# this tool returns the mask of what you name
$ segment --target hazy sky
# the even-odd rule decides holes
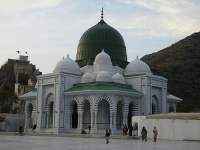
[[[34,64],[44,73],[50,73],[53,69],[58,61],[68,54],[75,60],[76,51],[79,40],[84,31],[97,23],[100,19],[100,11],[103,4],[104,10],[104,17],[106,22],[118,30],[124,38],[127,49],[128,60],[131,61],[137,56],[142,57],[143,55],[155,52],[172,44],[177,41],[194,32],[199,32],[200,28],[200,0],[104,0],[104,2],[101,0],[0,0],[0,65],[4,64],[8,58],[18,58],[16,51],[19,50],[23,53],[28,50],[30,61]]]

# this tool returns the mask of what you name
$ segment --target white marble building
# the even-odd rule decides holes
[[[52,73],[40,75],[37,79],[36,89],[19,97],[26,101],[25,108],[25,129],[28,131],[35,123],[37,126],[36,131],[40,133],[52,133],[56,134],[73,132],[74,133],[79,133],[84,129],[91,127],[91,133],[98,133],[105,132],[105,128],[110,128],[114,134],[120,132],[124,124],[130,125],[132,116],[155,114],[172,112],[176,112],[176,104],[180,99],[172,95],[167,93],[167,79],[160,76],[153,75],[148,65],[138,58],[131,62],[123,68],[113,56],[118,57],[118,53],[113,54],[105,44],[105,51],[101,49],[95,57],[93,62],[88,62],[84,65],[77,60],[78,64],[68,56],[57,63]],[[119,37],[119,32],[105,23],[103,18],[98,24],[91,28],[96,30],[86,30],[87,36],[83,33],[84,40],[88,38],[90,34],[87,32],[94,34],[94,32],[104,31],[103,42],[108,42],[112,37],[116,33],[124,45],[122,37]],[[96,46],[95,44],[96,40],[92,44],[92,46]],[[83,42],[82,37],[79,43]],[[99,32],[96,37],[99,38]],[[118,42],[115,46],[119,46]],[[109,48],[112,49],[113,45]],[[110,37],[107,39],[104,37]],[[81,55],[86,53],[81,53]]]

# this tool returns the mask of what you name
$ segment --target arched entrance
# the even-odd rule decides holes
[[[88,100],[85,100],[83,103],[83,128],[86,128],[84,129],[89,128],[87,127],[91,125],[91,117],[90,108],[90,104]]]
[[[30,102],[27,106],[27,126],[28,128],[32,128],[33,124],[32,118],[33,106]]]
[[[42,115],[42,124],[44,128],[53,128],[54,116],[54,97],[52,93],[49,93],[47,96],[43,110],[44,112]]]
[[[175,110],[173,106],[170,106],[169,109],[169,113],[175,112]]]
[[[97,121],[97,129],[103,129],[110,128],[110,107],[109,103],[105,100],[103,100],[105,99],[101,100],[98,104]]]
[[[129,105],[128,118],[128,126],[129,128],[131,124],[132,126],[132,116],[135,116],[136,114],[136,106],[134,102],[131,102]]]
[[[72,128],[77,128],[78,126],[78,117],[77,104],[74,100],[72,103],[72,112],[71,121],[72,125],[71,123]]]
[[[152,114],[156,114],[160,113],[159,107],[159,103],[158,99],[154,94],[152,97]]]
[[[53,128],[54,112],[54,103],[52,100],[49,104],[48,109],[48,128]]]
[[[117,129],[121,129],[123,124],[123,108],[122,110],[123,106],[122,101],[120,101],[117,103],[117,107],[116,120],[116,127]]]

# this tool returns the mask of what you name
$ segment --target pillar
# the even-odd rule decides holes
[[[98,110],[94,111],[94,128],[96,131],[97,127],[97,111]]]
[[[128,125],[128,113],[129,107],[128,103],[124,103],[123,108],[123,126],[124,124]]]
[[[83,120],[82,122],[83,118],[83,111],[82,110],[78,110],[78,128],[81,129],[82,129],[82,128]]]
[[[78,103],[77,104],[78,118],[78,128],[81,129],[82,129],[83,119],[83,112],[82,105]]]
[[[110,129],[112,129],[113,121],[113,115],[111,111],[110,113]]]
[[[116,112],[112,112],[112,116],[111,114],[112,118],[112,120],[110,121],[112,121],[110,125],[110,127],[112,130],[113,131],[117,130],[116,129]]]
[[[49,111],[47,111],[46,116],[47,114],[46,119],[46,128],[49,128]]]

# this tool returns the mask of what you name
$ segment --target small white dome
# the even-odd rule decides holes
[[[101,52],[97,55],[95,59],[94,64],[108,64],[112,65],[111,59],[109,55],[106,53],[105,52],[103,49],[102,52]]]
[[[81,75],[81,72],[79,67],[77,63],[68,56],[70,55],[67,55],[67,57],[58,62],[56,66],[53,71],[53,73],[58,73],[62,72],[76,74]]]
[[[152,74],[149,66],[144,62],[137,57],[134,61],[130,62],[126,67],[124,73],[126,75],[142,74]]]
[[[81,83],[94,82],[95,80],[95,74],[88,72],[84,74],[81,79]]]
[[[98,81],[111,82],[112,80],[112,78],[110,73],[106,71],[102,71],[98,73],[96,77],[96,81]]]
[[[125,84],[125,80],[123,76],[121,74],[117,73],[113,75],[112,78],[113,82],[124,84]]]

